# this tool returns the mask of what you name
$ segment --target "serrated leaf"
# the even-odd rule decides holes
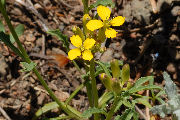
[[[178,96],[176,95],[178,94],[176,85],[174,84],[170,77],[167,73],[168,72],[164,72],[163,75],[163,76],[165,80],[165,88],[164,88],[167,95],[169,99],[171,99]]]
[[[104,110],[97,108],[89,108],[89,109],[84,111],[82,114],[83,117],[86,118],[90,118],[93,114],[98,113],[100,113],[106,115],[106,112]]]
[[[131,120],[132,116],[133,118],[134,110],[133,112],[132,108],[128,109],[126,109],[124,113],[123,113],[119,119],[120,120]]]
[[[50,30],[46,32],[49,33],[51,35],[56,36],[59,40],[63,42],[63,46],[67,49],[67,53],[69,50],[69,44],[70,44],[68,40],[68,37],[66,35],[62,34],[62,32],[58,29],[54,30]]]
[[[32,70],[33,70],[33,69],[37,64],[31,61],[31,63],[23,62],[21,62],[23,68],[22,71],[24,72],[28,72]]]
[[[3,24],[1,20],[0,22],[0,32],[3,31],[1,32],[5,32],[5,29]]]
[[[99,107],[102,108],[102,107],[107,105],[108,103],[107,102],[111,99],[112,99],[114,95],[113,96],[113,92],[106,92],[99,98],[98,103],[99,101]]]
[[[154,85],[147,85],[145,86],[133,87],[127,91],[130,93],[134,93],[144,90],[158,89],[162,90],[162,88],[158,86]]]
[[[96,63],[99,64],[99,65],[104,71],[109,78],[113,78],[112,77],[110,73],[108,68],[109,66],[109,64],[106,64],[102,62],[97,61]]]
[[[138,87],[147,82],[148,81],[152,80],[153,79],[155,78],[152,76],[148,76],[146,77],[142,77],[137,80],[134,85],[134,87]]]
[[[135,99],[136,102],[137,100],[137,103],[140,103],[144,105],[149,108],[151,108],[152,107],[150,103],[147,101],[149,100],[148,97],[144,96],[145,97]]]
[[[15,31],[18,37],[22,35],[24,32],[24,25],[20,24],[15,28]],[[14,43],[15,41],[14,36],[13,38],[12,34],[10,34],[10,39],[11,43]]]
[[[132,104],[128,101],[126,100],[128,99],[124,99],[122,102],[126,107],[131,108],[132,106]]]
[[[90,5],[90,6],[89,10],[90,9],[94,8],[100,5],[106,6],[110,6],[112,8],[116,7],[115,6],[115,5],[112,0],[97,0],[94,4]]]

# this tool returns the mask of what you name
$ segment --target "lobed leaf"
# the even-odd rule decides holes
[[[90,5],[89,9],[95,8],[96,7],[100,5],[106,6],[110,6],[112,8],[116,7],[115,6],[115,5],[112,0],[97,0],[96,2]]]
[[[89,108],[89,109],[84,111],[82,114],[83,117],[86,118],[90,118],[93,114],[98,113],[100,113],[106,115],[107,114],[104,110],[97,108],[93,107],[95,108]]]
[[[69,50],[69,44],[68,37],[66,35],[62,34],[62,32],[58,29],[54,30],[50,30],[46,32],[49,33],[51,35],[56,36],[59,40],[63,42],[63,45],[66,49],[68,53]]]
[[[23,66],[22,72],[28,72],[32,70],[33,70],[33,69],[37,64],[31,61],[31,63],[23,62],[19,62],[23,65],[22,68]]]

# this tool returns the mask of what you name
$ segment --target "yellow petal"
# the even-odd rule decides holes
[[[90,61],[93,57],[93,55],[90,50],[85,50],[82,54],[82,58],[85,60],[89,60]]]
[[[76,58],[81,55],[81,52],[79,48],[74,48],[76,49],[73,49],[68,52],[68,56],[70,60],[72,60]]]
[[[100,20],[90,20],[86,25],[87,29],[88,29],[92,31],[93,31],[102,27],[103,27],[103,22]]]
[[[93,47],[96,41],[95,40],[91,38],[87,38],[84,42],[83,45],[85,49],[89,49]]]
[[[125,21],[125,17],[119,16],[114,18],[113,18],[110,23],[112,26],[118,26],[122,25]]]
[[[105,34],[107,38],[112,38],[116,37],[117,32],[113,29],[111,28],[107,29],[106,28]]]
[[[74,36],[70,37],[70,40],[72,44],[76,47],[81,47],[82,43],[82,40],[79,35],[72,35]]]
[[[85,14],[83,17],[83,21],[90,20],[92,18],[88,15],[90,14]]]
[[[97,12],[100,17],[102,20],[106,20],[109,19],[111,12],[109,8],[101,5],[97,7]]]

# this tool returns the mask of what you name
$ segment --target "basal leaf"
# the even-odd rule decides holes
[[[66,35],[62,34],[62,32],[58,29],[54,30],[50,30],[46,32],[49,33],[51,35],[56,36],[59,40],[63,42],[63,46],[67,49],[67,53],[69,50],[69,44],[68,37]]]
[[[106,112],[104,110],[97,108],[89,108],[89,109],[84,111],[82,114],[83,117],[86,118],[90,118],[93,114],[98,113],[100,113],[106,115]]]

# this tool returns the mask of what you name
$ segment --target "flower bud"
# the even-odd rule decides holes
[[[112,88],[113,92],[117,93],[115,94],[120,94],[121,93],[121,89],[119,81],[115,78],[113,78],[111,79],[112,83]]]
[[[102,82],[107,90],[112,91],[112,82],[110,78],[104,73],[103,73],[99,75],[99,78]]]
[[[113,60],[112,60],[110,64],[111,64],[111,68],[113,76],[113,78],[115,78],[119,79],[121,74],[120,68],[119,65],[119,61],[115,59]]]
[[[79,27],[75,26],[72,28],[72,30],[75,35],[79,35],[84,42],[85,38],[84,35],[82,31]]]

